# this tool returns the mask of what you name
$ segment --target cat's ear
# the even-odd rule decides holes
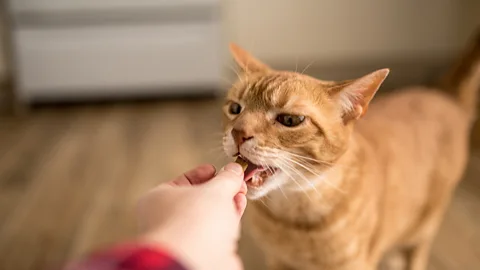
[[[343,112],[343,117],[345,122],[361,118],[367,111],[370,102],[381,85],[389,73],[389,69],[380,69],[360,78],[346,82],[340,83],[335,87],[332,90],[331,94],[334,95],[340,106]]]
[[[263,72],[270,70],[268,66],[257,59],[249,53],[237,45],[233,43],[230,43],[230,51],[237,64],[242,68],[244,72],[248,73]]]

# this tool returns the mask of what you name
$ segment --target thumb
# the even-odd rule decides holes
[[[239,164],[235,163],[229,163],[219,171],[217,175],[212,179],[208,183],[208,185],[213,186],[218,189],[223,193],[227,193],[225,194],[233,197],[233,196],[240,192],[242,188],[244,173],[242,168]]]

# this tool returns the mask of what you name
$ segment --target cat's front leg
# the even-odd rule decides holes
[[[425,241],[411,248],[408,253],[408,265],[407,269],[410,270],[423,270],[427,269],[429,258],[431,246],[431,242],[429,241]]]
[[[361,261],[357,261],[349,263],[338,265],[325,266],[325,265],[321,266],[309,265],[310,266],[298,267],[296,268],[288,265],[274,258],[267,258],[267,269],[270,270],[361,270],[377,270],[377,266]]]

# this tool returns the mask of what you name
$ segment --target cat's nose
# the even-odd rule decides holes
[[[250,134],[246,133],[244,130],[232,129],[232,136],[237,145],[239,146],[248,140],[255,138]]]

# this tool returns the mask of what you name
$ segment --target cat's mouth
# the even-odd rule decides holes
[[[266,166],[259,165],[255,164],[243,156],[241,155],[237,155],[243,160],[248,163],[248,165],[244,173],[244,180],[249,188],[250,187],[256,188],[261,187],[266,180],[277,172],[279,169],[274,167]]]

